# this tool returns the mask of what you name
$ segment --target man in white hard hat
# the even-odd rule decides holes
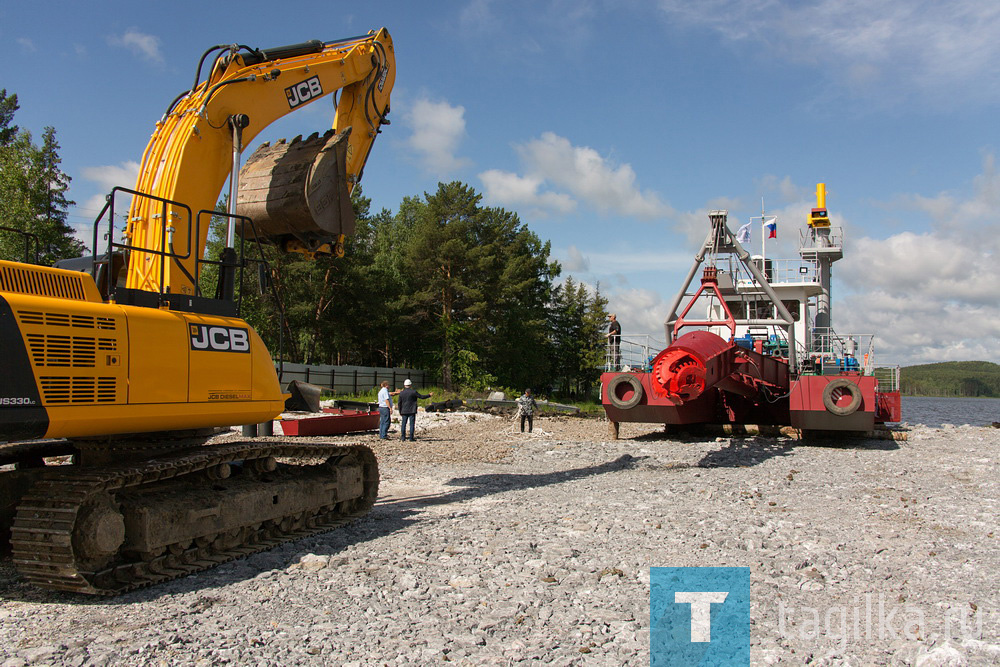
[[[417,403],[418,399],[426,399],[432,397],[432,392],[425,395],[419,393],[412,387],[412,383],[410,379],[404,380],[404,389],[399,393],[398,403],[398,407],[401,418],[401,440],[407,440],[407,423],[409,423],[409,440],[414,441],[415,419],[417,411]]]

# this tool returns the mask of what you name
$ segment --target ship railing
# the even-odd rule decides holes
[[[769,284],[788,284],[819,283],[819,275],[816,263],[812,261],[799,259],[774,259],[754,257],[750,260],[760,269]],[[737,273],[737,289],[744,290],[753,288],[757,281],[743,269]]]
[[[854,371],[867,375],[873,374],[875,367],[874,334],[839,334],[830,328],[814,328],[811,335],[811,347],[808,360],[816,371],[822,374],[846,371]]]
[[[639,334],[641,335],[622,336],[618,350],[608,341],[605,347],[604,370],[608,372],[625,371],[649,371],[652,359],[666,346],[664,342],[648,334]]]
[[[842,249],[844,245],[844,232],[842,227],[835,227],[831,226],[824,231],[823,228],[812,229],[808,227],[800,230],[800,249],[809,250],[822,250],[826,249],[833,250]]]
[[[882,393],[899,392],[901,384],[901,373],[899,365],[895,366],[883,366],[874,368],[872,374],[876,379],[878,387],[878,391]]]
[[[788,338],[786,330],[779,326],[770,328],[779,343],[784,347],[784,352],[780,355],[787,359]],[[796,358],[800,360],[808,359],[809,351],[807,348],[806,341],[795,340]]]

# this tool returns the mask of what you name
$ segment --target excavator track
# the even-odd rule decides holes
[[[376,501],[379,477],[376,456],[366,447],[317,443],[289,444],[257,441],[211,445],[155,460],[105,467],[54,466],[43,474],[20,500],[10,533],[14,565],[27,581],[42,588],[98,595],[114,595],[200,571],[230,560],[263,551],[285,541],[332,529],[365,514]]]

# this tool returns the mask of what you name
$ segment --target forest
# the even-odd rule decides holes
[[[435,192],[403,199],[396,214],[384,209],[372,215],[369,201],[357,187],[352,198],[357,218],[357,232],[347,240],[345,257],[320,256],[310,258],[264,246],[270,273],[263,282],[256,271],[245,271],[240,287],[243,315],[257,330],[273,352],[282,350],[285,361],[319,364],[342,364],[420,368],[436,374],[445,389],[530,388],[566,396],[584,396],[596,385],[604,353],[607,299],[570,276],[558,282],[562,268],[550,256],[550,246],[524,225],[515,213],[482,205],[482,196],[465,183],[440,183]],[[221,251],[222,221],[207,249],[210,257]],[[211,270],[202,279],[202,292],[212,294],[215,279]]]
[[[962,362],[945,362],[903,367],[901,371],[901,391],[904,395],[923,396],[994,397],[1000,397],[1000,365],[984,361],[964,361]]]

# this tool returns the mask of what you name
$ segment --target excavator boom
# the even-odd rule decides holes
[[[208,225],[191,230],[191,211],[212,210],[234,165],[234,144],[249,145],[262,130],[276,120],[339,90],[332,128],[339,141],[311,152],[271,150],[272,173],[263,188],[252,183],[242,196],[242,214],[255,214],[260,233],[287,246],[294,240],[307,247],[341,235],[354,224],[349,213],[349,193],[360,178],[373,143],[389,111],[389,98],[395,76],[395,58],[392,40],[384,28],[365,36],[326,43],[317,41],[273,49],[250,49],[233,45],[215,60],[208,77],[174,102],[159,121],[144,153],[135,189],[147,196],[134,198],[124,236],[129,245],[140,250],[132,253],[128,266],[126,287],[135,290],[195,295],[194,265],[206,246]],[[326,215],[317,223],[294,209],[297,204],[300,210],[321,209]],[[187,208],[162,204],[160,200],[183,203]],[[291,194],[294,184],[309,191]],[[165,260],[162,251],[168,251],[175,256]],[[291,206],[277,204],[286,199],[293,201]]]

